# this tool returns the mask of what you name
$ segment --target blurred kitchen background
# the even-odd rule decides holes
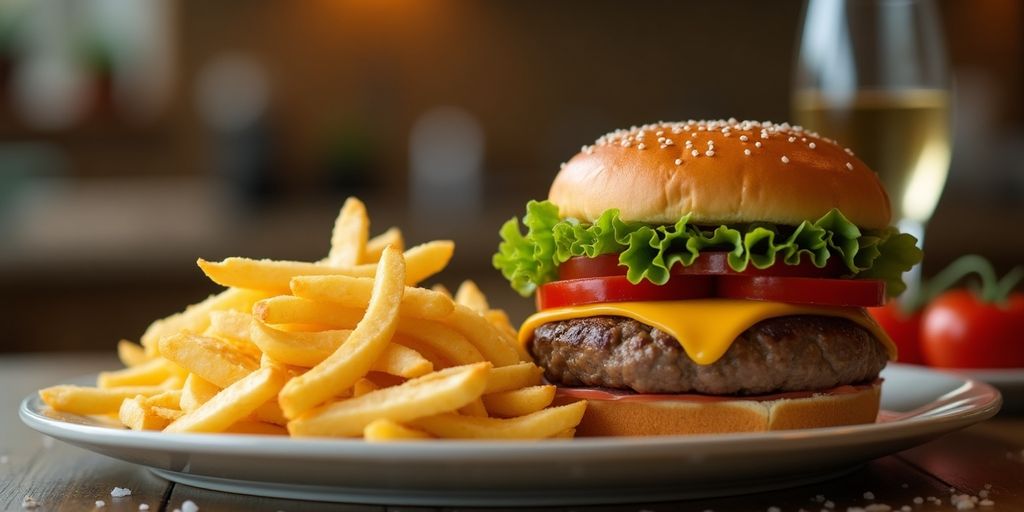
[[[649,121],[725,117],[784,120],[790,117],[793,70],[802,4],[798,1],[679,2],[675,1],[229,0],[0,0],[0,351],[111,349],[119,338],[137,339],[147,324],[217,290],[195,267],[195,258],[218,259],[229,255],[314,260],[326,254],[331,225],[345,196],[358,195],[368,204],[375,233],[397,224],[411,243],[446,237],[458,242],[454,263],[437,280],[453,288],[463,276],[476,279],[492,300],[519,321],[532,309],[532,301],[518,297],[489,265],[502,221],[521,212],[528,198],[543,198],[559,164],[606,130]],[[926,277],[965,251],[984,253],[1002,271],[1024,261],[1024,6],[1020,0],[939,1],[954,79],[954,151],[948,184],[927,231]]]

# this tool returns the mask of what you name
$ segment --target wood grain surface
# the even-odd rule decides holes
[[[172,511],[190,499],[203,511],[380,511],[409,512],[438,509],[331,504],[266,498],[216,492],[170,483],[139,467],[51,440],[23,426],[16,413],[20,399],[39,388],[85,374],[119,366],[114,357],[83,354],[9,355],[0,358],[0,511],[22,511],[24,497],[31,496],[38,505],[37,511],[136,511],[144,503],[153,511]],[[994,504],[974,509],[985,512],[1024,511],[1024,418],[1002,416],[910,450],[872,462],[842,478],[803,487],[751,495],[680,502],[606,506],[534,509],[543,510],[662,512],[683,510],[725,512],[756,511],[808,511],[885,510],[884,504],[897,511],[905,505],[915,512],[954,510],[950,494],[988,495]],[[115,486],[131,488],[131,497],[114,498],[109,494]],[[98,499],[103,501],[102,509],[96,507]],[[925,501],[915,505],[915,497]],[[485,510],[462,508],[445,510]]]

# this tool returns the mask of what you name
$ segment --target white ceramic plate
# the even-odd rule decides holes
[[[1015,368],[1011,369],[959,369],[950,371],[960,374],[969,378],[987,383],[999,390],[1003,400],[1003,410],[1009,412],[1024,412],[1024,368]]]
[[[878,424],[763,433],[642,438],[598,438],[533,442],[482,442],[448,441],[371,444],[356,440],[305,440],[263,436],[168,434],[132,431],[105,426],[90,418],[53,413],[33,395],[24,399],[19,413],[26,424],[40,432],[99,453],[146,466],[167,479],[199,487],[246,494],[316,500],[401,505],[555,505],[638,502],[741,494],[810,483],[838,476],[871,459],[911,447],[993,416],[1001,405],[1000,393],[990,386],[963,376],[892,364],[883,373],[882,413]]]

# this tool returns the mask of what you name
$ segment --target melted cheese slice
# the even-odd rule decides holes
[[[625,317],[653,326],[677,339],[688,356],[698,364],[712,364],[724,355],[736,338],[751,326],[765,319],[796,315],[815,315],[845,318],[869,330],[887,349],[890,359],[895,360],[897,353],[895,345],[881,327],[861,308],[810,306],[764,301],[720,299],[701,299],[695,300],[605,303],[543,310],[526,319],[519,330],[519,342],[525,345],[533,336],[534,330],[542,324],[561,320],[604,315]]]

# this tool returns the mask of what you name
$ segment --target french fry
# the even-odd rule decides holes
[[[185,373],[185,371],[173,363],[163,358],[157,358],[120,370],[101,372],[96,380],[99,388],[109,388],[127,386],[152,385],[158,385],[164,382],[171,376]]]
[[[453,313],[442,321],[461,333],[482,353],[484,357],[498,367],[519,363],[521,359],[519,354],[514,347],[516,342],[507,338],[496,328],[487,321],[482,315],[462,304],[456,304]]]
[[[522,361],[530,361],[531,357],[522,344],[517,342],[518,338],[518,331],[512,324],[506,312],[500,309],[491,309],[483,313],[484,318],[499,331],[513,346]]]
[[[453,300],[453,295],[449,289],[444,285],[440,283],[436,283],[430,287],[431,290],[440,293]]]
[[[371,293],[374,283],[374,279],[346,276],[298,276],[291,280],[291,293],[296,296],[316,301],[333,303],[345,307],[365,310],[369,304]],[[439,319],[448,317],[454,311],[454,305],[450,298],[431,290],[409,286],[405,288],[400,309],[402,316],[427,319]]]
[[[345,330],[334,330],[315,332],[285,332],[271,327],[259,321],[253,321],[251,331],[251,339],[263,352],[275,360],[285,364],[310,368],[320,363],[351,338],[353,331]]]
[[[454,297],[454,301],[482,314],[488,311],[490,308],[486,298],[477,285],[471,280],[465,280],[459,287]]]
[[[411,427],[422,430],[434,436],[444,438],[475,439],[541,439],[551,437],[578,425],[582,418],[586,408],[586,401],[580,401],[571,404],[544,409],[525,416],[507,419],[474,417],[448,413],[418,419],[410,422]]]
[[[384,232],[374,237],[367,242],[366,247],[361,258],[361,262],[375,262],[379,261],[384,248],[390,245],[400,251],[405,251],[403,236],[400,229],[396,227],[392,227]]]
[[[179,409],[180,405],[181,397],[183,393],[181,390],[168,390],[158,394],[146,397],[144,397],[144,405],[151,407],[159,407],[173,409]]]
[[[69,385],[59,385],[46,388],[39,391],[39,395],[45,404],[57,411],[83,415],[118,414],[122,401],[129,398],[134,398],[139,395],[148,396],[159,394],[167,390],[159,386],[137,386],[103,389],[92,387],[84,387]]]
[[[354,328],[363,315],[363,310],[292,296],[278,296],[255,303],[253,309],[255,318],[267,324],[318,323],[327,325],[333,328],[348,329]],[[400,316],[396,332],[402,336],[400,343],[423,353],[422,347],[426,346],[431,347],[426,351],[437,353],[457,365],[483,361],[484,357],[463,335],[443,323],[404,316]],[[423,343],[408,342],[409,338],[421,339]],[[410,293],[411,288],[407,288],[405,293]],[[310,342],[303,342],[304,347]],[[254,336],[265,335],[261,333]]]
[[[261,350],[252,341],[250,335],[250,328],[254,317],[249,313],[231,310],[210,312],[210,325],[202,334],[209,337],[216,337],[237,346],[242,351],[254,358],[260,358]]]
[[[197,264],[212,281],[221,285],[239,288],[259,290],[276,294],[289,294],[289,284],[293,278],[301,276],[318,276],[337,275],[374,278],[377,264],[363,264],[344,268],[334,267],[319,263],[272,260],[257,260],[245,258],[232,257],[219,262],[212,262],[202,259],[197,259]],[[455,246],[451,241],[432,241],[407,250],[405,256],[409,271],[405,278],[406,283],[412,285],[442,270],[450,259]]]
[[[571,428],[554,435],[550,439],[570,439],[575,437],[576,428]]]
[[[167,408],[163,407],[156,406],[152,406],[150,409],[152,413],[170,422],[176,420],[185,414],[184,412],[178,409]]]
[[[363,435],[366,441],[373,442],[380,442],[401,441],[431,439],[431,437],[426,433],[409,428],[388,419],[377,419],[366,426],[363,431]]]
[[[233,424],[223,431],[226,433],[248,435],[263,435],[284,436],[288,435],[287,429],[280,425],[259,421],[242,420]]]
[[[146,362],[150,359],[145,350],[142,346],[127,340],[120,340],[117,345],[118,359],[127,367],[136,366]]]
[[[394,249],[385,249],[378,266],[377,276],[365,316],[342,345],[326,359],[301,376],[293,378],[282,390],[279,400],[286,417],[294,418],[337,395],[369,372],[373,364],[386,349],[397,326],[399,310],[404,289],[406,265],[401,253]]]
[[[184,384],[185,379],[187,375],[183,374],[175,374],[170,376],[164,381],[159,385],[162,389],[167,390],[181,390]]]
[[[551,385],[525,387],[521,389],[484,395],[482,399],[487,411],[496,417],[507,418],[527,415],[540,410],[550,405],[555,397],[555,386]]]
[[[160,354],[180,366],[220,387],[225,388],[244,377],[259,367],[258,361],[234,345],[219,339],[186,333],[164,337],[159,343]]]
[[[179,404],[179,408],[186,412],[193,412],[223,389],[195,374],[189,374],[185,381],[181,394]]]
[[[483,417],[488,417],[489,415],[481,396],[479,397],[458,410],[460,414],[468,416]]]
[[[366,377],[358,379],[353,386],[353,397],[358,397],[381,388],[378,385]]]
[[[151,324],[141,337],[141,344],[146,350],[147,355],[156,356],[159,340],[166,336],[177,334],[184,331],[196,334],[202,333],[209,325],[209,313],[213,311],[230,309],[249,312],[253,303],[268,296],[262,292],[233,288],[212,296],[201,302],[187,307],[184,311],[156,321]]]
[[[433,371],[433,364],[414,349],[392,343],[385,350],[379,358],[371,365],[371,371],[378,371],[405,378],[412,378],[419,377]]]
[[[349,197],[345,202],[335,222],[331,239],[331,246],[327,260],[328,265],[336,267],[351,267],[360,263],[360,259],[366,250],[368,238],[369,222],[365,206],[360,200],[354,197]]]
[[[121,404],[118,411],[118,418],[121,423],[132,430],[162,430],[171,422],[168,419],[154,412],[152,407],[147,406],[143,402],[145,397],[137,396],[138,397],[124,399]]]
[[[301,437],[322,436],[350,437],[359,435],[367,425],[378,419],[387,419],[401,423],[418,418],[458,409],[480,396],[484,390],[489,362],[446,369],[391,387],[377,390],[355,398],[333,402],[307,411],[297,418],[289,422],[288,429],[292,435]]]
[[[286,374],[273,368],[260,368],[227,387],[196,409],[187,413],[167,426],[165,432],[221,432],[250,415],[262,405],[278,394],[289,378]]]
[[[288,364],[278,361],[265,353],[260,356],[260,367],[273,367],[286,372],[293,377],[303,374],[308,369],[303,367]]]
[[[543,374],[543,370],[535,364],[531,362],[525,362],[517,364],[498,368],[493,368],[489,373],[487,386],[484,394],[496,393],[514,390],[531,386],[539,385]]]
[[[271,399],[259,407],[253,412],[252,417],[254,419],[261,422],[274,424],[282,427],[286,425],[287,421],[276,399]]]

